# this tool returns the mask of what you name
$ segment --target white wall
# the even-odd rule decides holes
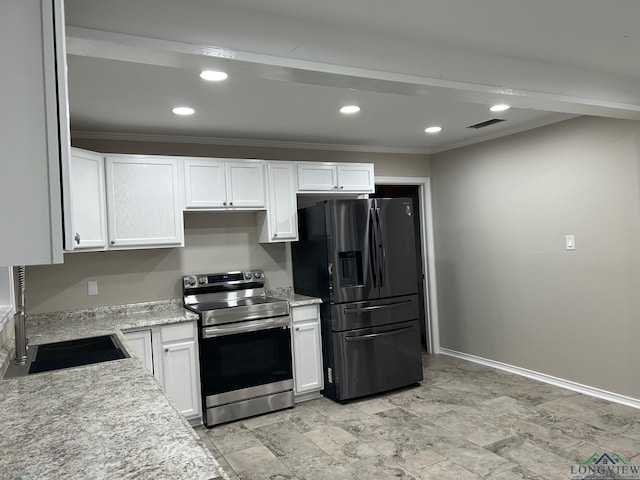
[[[640,399],[640,377],[636,371],[640,361],[640,183],[640,122],[588,117],[582,117],[504,138],[431,156],[441,346],[447,348],[540,372]],[[565,234],[575,234],[576,251],[565,251]]]

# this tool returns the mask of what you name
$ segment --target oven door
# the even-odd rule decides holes
[[[234,392],[244,390],[242,396],[246,396],[248,388],[255,387],[256,393],[264,394],[291,389],[293,384],[290,321],[288,316],[201,329],[200,352],[202,391],[207,408],[242,399],[235,397]],[[257,388],[264,385],[267,390]]]

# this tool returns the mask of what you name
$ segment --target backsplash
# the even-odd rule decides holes
[[[268,297],[272,297],[276,298],[285,297],[291,296],[294,292],[293,287],[289,286],[284,286],[282,287],[276,287],[272,289],[267,290],[266,293]]]

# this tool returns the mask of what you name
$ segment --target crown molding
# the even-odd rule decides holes
[[[383,147],[356,145],[330,144],[299,142],[291,142],[267,140],[207,137],[199,136],[177,135],[147,134],[112,132],[86,131],[71,131],[71,140],[78,139],[103,140],[118,141],[198,144],[229,146],[274,148],[320,150],[341,151],[396,154],[412,154],[427,155],[431,153],[431,149],[427,148]]]

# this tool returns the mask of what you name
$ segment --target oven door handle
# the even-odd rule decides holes
[[[202,337],[205,339],[218,337],[235,334],[252,332],[276,328],[290,326],[290,319],[288,316],[271,319],[247,322],[222,326],[207,327],[202,330]]]

